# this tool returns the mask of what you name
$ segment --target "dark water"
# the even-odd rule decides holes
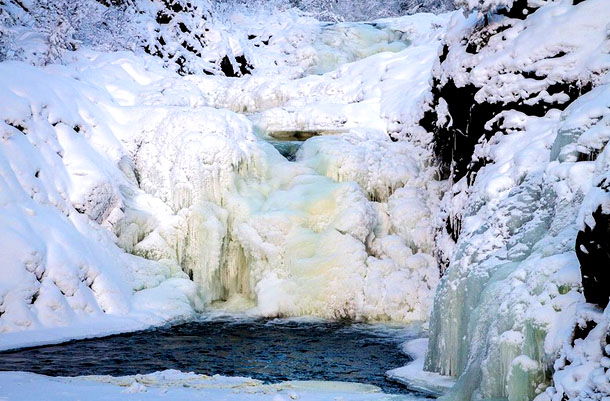
[[[279,152],[283,156],[289,161],[293,161],[296,159],[296,155],[301,146],[303,142],[301,141],[269,141],[269,143],[275,147]]]
[[[387,393],[408,393],[402,385],[385,380],[385,370],[405,365],[410,359],[400,352],[399,346],[410,334],[403,328],[391,328],[358,324],[320,323],[270,320],[211,320],[191,323],[128,334],[0,353],[0,370],[20,370],[55,376],[100,375],[129,375],[171,369],[210,375],[247,376],[270,383],[288,380],[332,380],[367,383],[379,386]]]

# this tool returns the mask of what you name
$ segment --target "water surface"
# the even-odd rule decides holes
[[[403,328],[331,322],[312,322],[277,320],[214,319],[102,338],[76,341],[58,345],[39,347],[0,353],[0,370],[20,370],[55,376],[102,375],[122,376],[171,369],[210,375],[246,376],[272,383],[288,380],[331,380],[366,383],[378,386],[388,393],[408,393],[404,386],[385,380],[385,371],[405,365],[410,359],[400,351],[400,344],[414,334]]]

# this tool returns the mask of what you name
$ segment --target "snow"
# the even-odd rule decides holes
[[[586,143],[603,143],[608,122],[607,117],[610,104],[608,85],[601,85],[586,95],[581,97],[568,108],[561,124],[560,133],[571,133],[570,139],[561,150],[560,155],[564,156],[564,163],[572,166],[571,170],[563,174],[571,181],[573,189],[585,187],[587,191],[579,211],[576,223],[580,229],[585,224],[593,224],[591,214],[599,205],[606,205],[608,195],[598,187],[607,174],[605,161],[607,157],[606,149],[602,150],[593,162],[581,161],[573,157],[575,146],[579,146],[579,151],[597,153],[596,144],[589,148],[579,139],[584,135]],[[608,380],[605,375],[607,354],[605,347],[608,323],[608,308],[604,311],[591,305],[586,304],[579,306],[573,319],[573,324],[592,329],[586,337],[577,339],[572,343],[561,344],[561,354],[554,364],[553,385],[536,399],[540,400],[559,400],[565,397],[576,400],[601,399],[609,392]],[[573,173],[574,167],[585,163],[588,168],[578,170]],[[568,135],[557,135],[562,140]],[[557,168],[554,162],[553,168]]]
[[[1,65],[2,73],[2,161],[4,177],[2,181],[2,255],[5,262],[1,289],[2,301],[1,332],[9,332],[75,325],[74,337],[91,334],[94,326],[104,332],[102,321],[107,319],[110,331],[116,331],[123,316],[133,312],[132,327],[139,328],[165,321],[165,313],[145,306],[150,301],[143,292],[141,306],[136,308],[132,303],[132,293],[156,286],[164,279],[176,278],[168,282],[157,300],[173,306],[172,316],[190,317],[193,312],[189,298],[195,290],[183,274],[170,266],[137,258],[122,251],[116,246],[109,231],[121,216],[123,207],[120,189],[127,181],[115,164],[122,157],[120,145],[107,125],[111,121],[103,110],[98,110],[95,102],[104,100],[104,94],[66,77],[60,68],[55,72],[43,72],[23,64],[6,62]],[[14,343],[6,336],[2,336],[3,348]],[[181,288],[180,295],[171,294]],[[25,336],[23,342],[33,341]]]
[[[444,376],[437,373],[426,371],[424,369],[424,363],[426,351],[428,347],[428,338],[420,338],[408,341],[403,346],[403,351],[413,359],[408,365],[388,371],[386,375],[389,379],[403,383],[410,389],[434,396],[441,396],[454,386],[456,380],[448,376]]]
[[[193,373],[183,373],[172,369],[150,374],[120,377],[102,376],[87,376],[74,378],[50,377],[35,374],[15,372],[0,372],[0,391],[6,399],[37,400],[43,398],[50,401],[70,399],[107,400],[115,399],[156,400],[161,398],[165,400],[182,400],[186,399],[199,400],[224,400],[281,401],[294,400],[317,401],[327,400],[364,401],[415,401],[423,398],[410,395],[396,395],[384,394],[375,386],[363,384],[340,382],[300,381],[288,381],[276,384],[267,384],[248,378],[198,375]]]

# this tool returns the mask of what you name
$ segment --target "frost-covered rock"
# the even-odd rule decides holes
[[[581,267],[583,292],[587,302],[596,304],[602,307],[606,307],[610,299],[610,291],[606,284],[610,278],[608,269],[606,267],[610,261],[610,256],[608,252],[610,248],[609,237],[610,239],[610,219],[608,215],[603,213],[601,205],[592,214],[595,224],[592,228],[586,224],[584,229],[579,232],[576,242],[576,250]]]
[[[236,33],[229,39],[226,26],[213,17],[214,4],[206,0],[158,0],[112,1],[81,0],[77,1],[50,1],[46,0],[18,1],[9,0],[0,5],[2,24],[0,59],[19,60],[38,65],[66,60],[71,52],[83,45],[101,51],[129,50],[151,54],[163,60],[165,66],[181,74],[223,74],[229,76],[240,76],[248,73],[253,68],[239,42],[247,40]]]
[[[578,310],[583,303],[579,264],[575,249],[578,229],[583,228],[579,212],[593,192],[593,165],[588,156],[580,157],[579,151],[595,159],[596,154],[576,145],[577,137],[595,121],[595,108],[583,110],[588,91],[605,83],[609,68],[607,26],[610,16],[605,2],[591,0],[575,4],[571,1],[537,2],[535,10],[518,18],[504,11],[484,16],[454,17],[434,73],[433,108],[422,121],[423,126],[435,134],[435,152],[446,177],[455,183],[441,204],[436,242],[439,261],[446,269],[437,292],[430,324],[431,336],[424,369],[458,378],[456,384],[446,398],[458,400],[503,397],[513,400],[531,400],[552,383],[553,367],[564,345],[571,340]],[[472,7],[489,11],[504,5],[520,8],[522,3],[473,2]]]
[[[435,134],[435,149],[446,175],[451,168],[455,181],[467,174],[471,182],[477,170],[488,162],[483,155],[473,153],[476,143],[490,139],[508,117],[502,111],[515,110],[528,115],[543,116],[552,108],[563,109],[580,95],[601,82],[601,76],[609,68],[605,50],[607,43],[607,19],[605,3],[601,1],[587,1],[574,6],[571,1],[558,1],[544,6],[523,21],[500,15],[493,15],[483,21],[473,14],[466,19],[455,17],[452,31],[448,34],[439,62],[435,68],[434,109],[421,123]]]
[[[608,368],[608,302],[607,285],[604,285],[605,273],[604,255],[609,251],[605,243],[607,236],[601,233],[607,230],[605,219],[608,195],[604,187],[607,179],[608,170],[607,166],[608,118],[610,107],[609,85],[605,84],[596,88],[569,107],[557,137],[565,144],[558,157],[563,159],[571,168],[567,170],[582,186],[588,189],[578,215],[577,226],[580,230],[575,243],[575,251],[579,259],[582,277],[583,293],[587,301],[598,306],[588,304],[580,306],[575,318],[572,340],[563,344],[561,355],[554,365],[553,386],[539,396],[538,400],[560,400],[564,399],[587,400],[601,400],[609,394],[610,388],[606,372]],[[606,308],[602,314],[600,307]],[[575,166],[583,167],[578,171]]]

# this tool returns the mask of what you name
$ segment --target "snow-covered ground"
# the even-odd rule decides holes
[[[433,396],[441,396],[450,390],[455,384],[455,379],[450,376],[446,376],[435,372],[425,371],[424,366],[425,358],[428,347],[428,338],[423,337],[407,341],[403,344],[403,352],[408,355],[413,359],[408,365],[390,370],[385,375],[390,379],[404,384],[409,388]]]
[[[425,398],[408,395],[396,395],[384,394],[376,386],[353,383],[339,382],[317,382],[289,381],[278,384],[266,385],[259,381],[247,378],[197,375],[192,373],[184,373],[173,370],[168,370],[151,374],[119,377],[105,376],[86,376],[75,378],[48,377],[34,374],[17,372],[0,372],[0,395],[7,400],[38,401],[43,399],[50,401],[85,399],[93,401],[110,400],[186,400],[206,400],[289,401],[293,400],[312,401],[342,400],[349,401],[417,401]]]

